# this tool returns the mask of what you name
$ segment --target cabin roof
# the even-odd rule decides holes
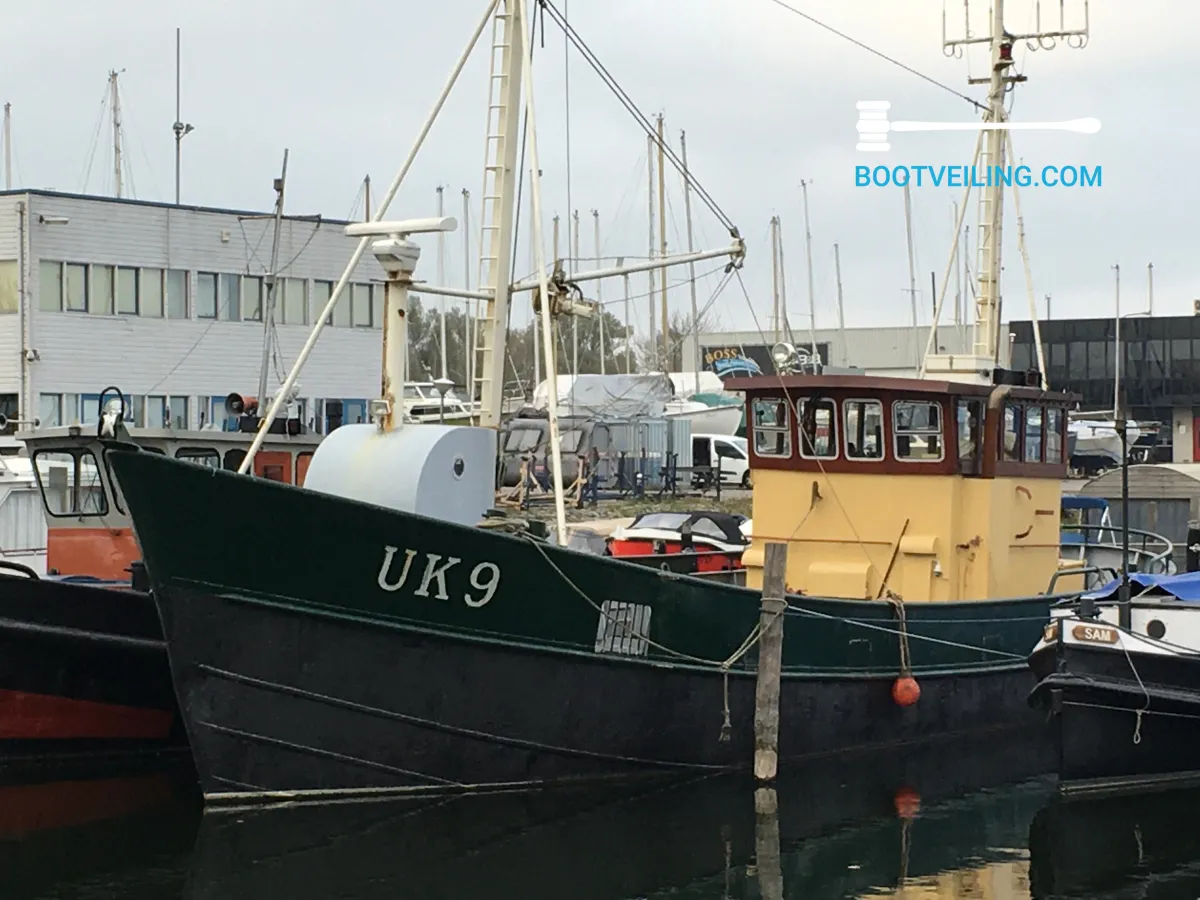
[[[818,375],[797,374],[793,375],[769,375],[729,379],[724,384],[726,390],[733,392],[757,392],[775,389],[793,390],[807,393],[815,389],[822,390],[855,391],[873,393],[891,392],[988,397],[999,385],[903,377],[841,374]],[[1035,387],[1013,386],[1009,388],[1009,396],[1020,399],[1050,399],[1066,403],[1077,402],[1079,398],[1076,394],[1043,390]]]

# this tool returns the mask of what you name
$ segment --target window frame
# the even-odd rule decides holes
[[[839,439],[841,432],[838,421],[840,408],[839,402],[834,398],[822,395],[797,398],[796,405],[797,440],[800,458],[819,461],[836,460],[841,456],[841,447]],[[827,406],[831,407],[830,425],[831,433],[829,437],[832,453],[819,455],[815,452],[816,446],[816,414]],[[810,453],[806,452],[806,443],[804,433],[805,410],[810,402],[814,405],[814,430],[812,443],[814,452]]]
[[[757,396],[750,400],[750,413],[749,423],[754,436],[751,448],[755,457],[773,460],[795,459],[792,437],[794,409],[787,396]],[[782,407],[784,412],[783,423],[768,425],[760,425],[757,420],[756,411],[758,404],[774,404],[777,408]],[[759,448],[759,434],[784,434],[784,452],[762,452]]]
[[[853,462],[880,463],[887,460],[887,446],[886,405],[884,401],[878,397],[850,397],[841,401],[843,425],[843,445],[845,459]],[[879,455],[875,457],[860,455],[850,455],[849,450],[849,426],[847,420],[850,404],[874,404],[879,408],[880,438]]]
[[[101,472],[102,464],[90,447],[81,446],[77,447],[52,447],[35,449],[31,457],[31,467],[38,486],[45,514],[56,519],[80,519],[88,517],[103,517],[109,514],[109,487]],[[46,490],[38,463],[38,457],[51,454],[71,456],[74,460],[74,468],[73,511],[60,513],[52,511],[46,497]],[[99,510],[84,510],[80,508],[80,474],[82,470],[81,461],[85,455],[91,458],[95,466],[96,475],[101,488]]]
[[[899,398],[892,401],[892,443],[893,457],[897,463],[914,464],[936,464],[944,462],[946,458],[946,420],[944,404],[939,400]],[[912,405],[922,405],[936,408],[938,412],[938,431],[928,429],[901,429],[898,420],[898,408],[901,404]],[[899,451],[899,440],[901,436],[926,436],[935,434],[938,439],[939,457],[914,458],[910,456],[902,456]]]
[[[130,266],[114,266],[113,285],[113,304],[114,314],[120,316],[141,316],[140,268]],[[133,307],[131,310],[122,308],[122,286],[123,276],[127,273],[132,274],[132,303]]]

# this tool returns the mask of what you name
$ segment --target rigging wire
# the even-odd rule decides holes
[[[635,120],[644,132],[657,144],[656,128],[647,117],[636,105],[615,79],[550,0],[538,0],[543,12],[547,12],[600,78]],[[688,181],[702,202],[734,237],[740,236],[737,228],[712,197],[696,179],[690,170],[685,170],[679,157],[663,140],[662,150],[674,168]]]
[[[100,111],[87,156],[85,165],[81,173],[80,180],[81,185],[80,192],[86,194],[91,171],[94,163],[99,137],[103,124],[108,105],[109,92],[107,87],[100,102]]]
[[[969,96],[879,51],[841,31],[781,0],[768,0],[776,5],[843,39],[901,69],[973,105],[977,110],[984,111],[988,108]]]

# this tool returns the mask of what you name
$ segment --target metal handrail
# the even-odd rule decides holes
[[[1140,561],[1144,558],[1150,567],[1159,567],[1165,572],[1174,550],[1174,544],[1163,535],[1141,529],[1129,528],[1128,532],[1131,539],[1140,538],[1141,547],[1129,546],[1129,553]],[[1115,540],[1111,542],[1091,541],[1086,539],[1090,532],[1111,532],[1115,539],[1121,535],[1121,528],[1112,525],[1072,524],[1061,527],[1063,531],[1075,531],[1084,535],[1085,539],[1084,543],[1069,546],[1084,548],[1097,548],[1121,551],[1123,546]],[[1143,569],[1139,564],[1139,570],[1151,572],[1151,568]]]

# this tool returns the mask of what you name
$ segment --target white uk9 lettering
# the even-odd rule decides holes
[[[411,589],[414,596],[429,597],[440,600],[449,600],[455,577],[453,569],[463,560],[455,557],[444,557],[440,554],[426,553],[423,567],[418,564],[419,581],[415,588]],[[470,608],[480,608],[490,602],[499,586],[501,575],[499,565],[489,562],[480,562],[473,567],[467,579],[473,591],[483,592],[477,595],[471,591],[464,591],[462,595],[464,603]],[[402,551],[393,546],[385,546],[383,560],[376,579],[379,588],[390,593],[401,590],[409,581],[417,551],[408,548],[403,551],[404,557],[398,573],[394,573],[396,554]]]

